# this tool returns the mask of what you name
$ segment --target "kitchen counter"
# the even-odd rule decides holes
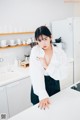
[[[13,64],[12,66],[8,66],[10,67],[5,69],[6,70],[1,70],[0,73],[0,86],[1,86],[14,82],[18,80],[23,79],[27,77],[29,77],[29,67],[25,68],[21,67],[15,67]],[[68,63],[69,63],[73,62],[73,58],[68,58]]]
[[[42,110],[38,108],[38,104],[35,105],[16,115],[9,119],[10,120],[39,120],[37,119],[42,120],[50,120],[48,119],[53,120],[80,120],[80,92],[73,90],[69,88],[68,88],[64,90],[63,90],[60,92],[56,94],[51,97],[50,96],[51,103],[50,107],[48,108],[50,109]]]
[[[4,71],[1,72],[0,70],[0,86],[2,86],[16,81],[24,78],[29,77],[29,67],[25,68],[21,67],[14,67],[10,68],[8,70]]]

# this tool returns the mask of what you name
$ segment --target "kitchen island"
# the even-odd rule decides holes
[[[49,108],[50,109],[42,110],[39,108],[38,109],[38,104],[37,104],[33,106],[28,109],[27,109],[20,113],[10,118],[9,120],[80,120],[80,92],[77,91],[70,88],[67,88],[63,90],[56,94],[51,97],[50,96],[51,104]]]
[[[30,98],[31,84],[31,82],[29,72],[29,67],[25,68],[21,67],[17,67],[13,65],[11,66],[10,64],[10,66],[4,68],[0,69],[0,113],[5,113],[7,114],[7,118],[9,118],[17,114],[18,114],[24,110],[25,110],[32,106]],[[62,90],[69,86],[73,84],[73,59],[68,59],[69,65],[69,75],[67,79],[60,82],[60,84],[61,90]]]

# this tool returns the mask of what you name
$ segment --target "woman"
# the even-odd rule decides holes
[[[50,31],[46,26],[42,26],[38,28],[37,28],[35,32],[35,37],[37,44],[37,45],[32,48],[30,58],[30,75],[32,84],[31,93],[31,101],[33,104],[34,105],[39,102],[39,106],[41,109],[45,109],[48,108],[50,103],[49,96],[51,96],[60,91],[60,80],[62,80],[66,77],[67,67],[66,68],[67,63],[67,59],[65,54],[63,50],[57,47],[54,47],[52,44],[52,36]]]

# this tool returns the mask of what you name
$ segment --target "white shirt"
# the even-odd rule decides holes
[[[37,58],[38,57],[44,57],[44,50],[37,45],[33,47],[31,51],[30,60],[30,65],[29,69],[31,81],[33,86],[34,93],[39,96],[39,100],[41,100],[45,98],[49,97],[46,91],[45,86],[44,79],[44,75],[48,75],[54,79],[57,80],[62,80],[66,78],[67,74],[66,75],[67,71],[67,58],[65,52],[61,49],[57,47],[54,47],[52,44],[53,48],[53,53],[50,63],[45,71],[41,63]]]

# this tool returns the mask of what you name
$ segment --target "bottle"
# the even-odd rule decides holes
[[[29,63],[29,55],[25,55],[24,54],[26,63]]]

